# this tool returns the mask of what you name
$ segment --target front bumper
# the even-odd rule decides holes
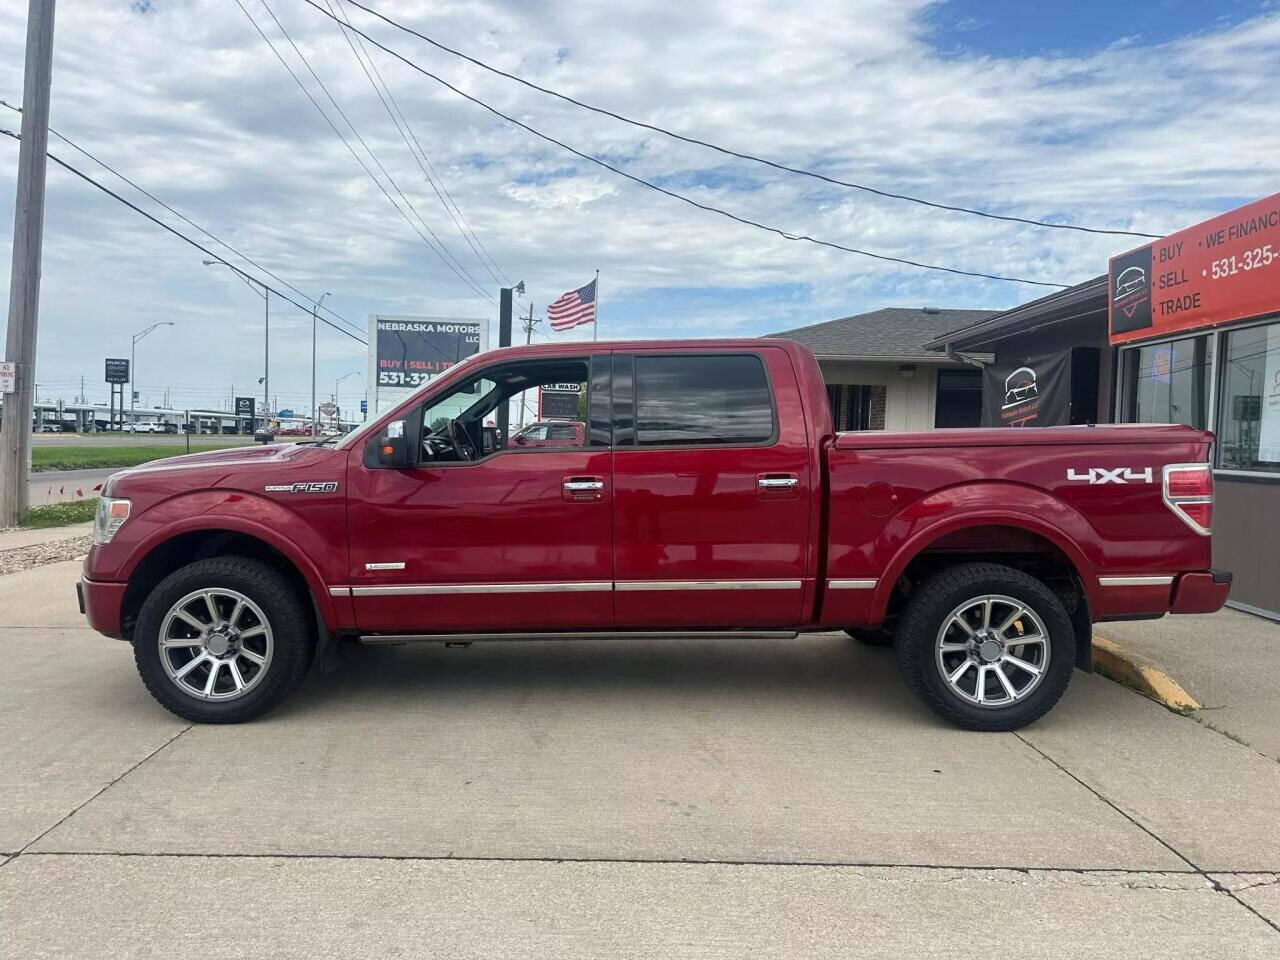
[[[1177,614],[1199,614],[1215,612],[1222,608],[1227,599],[1232,581],[1232,575],[1229,571],[1214,569],[1206,572],[1183,573],[1175,582],[1170,612]]]
[[[77,596],[80,610],[86,617],[91,628],[100,633],[116,639],[124,639],[122,620],[123,599],[127,585],[123,583],[96,581],[83,577],[76,584]]]

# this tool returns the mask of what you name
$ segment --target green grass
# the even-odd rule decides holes
[[[63,503],[58,503],[31,507],[21,521],[20,526],[26,528],[48,528],[80,523],[93,520],[96,509],[96,498]]]
[[[145,444],[139,445],[104,446],[39,446],[32,449],[32,472],[102,468],[107,469],[134,466],[161,458],[181,455],[187,452],[184,444]],[[226,446],[192,443],[190,452],[225,449]]]

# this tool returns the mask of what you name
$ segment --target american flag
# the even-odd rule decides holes
[[[596,318],[596,281],[594,280],[583,287],[566,292],[548,307],[548,318],[552,329],[556,331],[566,330],[582,325],[594,323]]]

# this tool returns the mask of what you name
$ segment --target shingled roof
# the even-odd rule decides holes
[[[995,315],[1001,311],[933,308],[884,308],[879,310],[828,321],[770,335],[774,337],[790,339],[806,345],[820,358],[930,362],[945,362],[944,355],[926,349],[924,344],[948,332]]]

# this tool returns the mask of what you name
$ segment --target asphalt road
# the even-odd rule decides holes
[[[13,957],[792,957],[1280,957],[1280,762],[1099,677],[1077,674],[1062,704],[1041,722],[1017,734],[980,735],[945,727],[906,693],[889,654],[829,634],[793,641],[585,642],[356,649],[336,675],[312,674],[291,702],[261,721],[236,727],[191,726],[155,706],[135,674],[129,647],[88,632],[73,604],[74,561],[0,577],[0,810],[0,927]]]
[[[31,506],[95,497],[99,494],[92,488],[102,483],[112,474],[122,468],[63,471],[32,472],[28,481],[29,502]]]

